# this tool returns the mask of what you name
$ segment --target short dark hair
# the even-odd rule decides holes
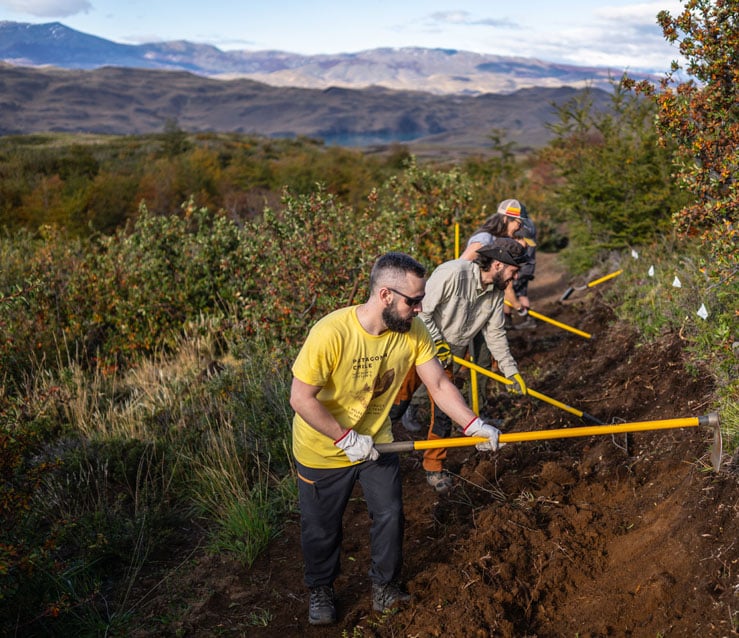
[[[426,274],[426,269],[422,264],[409,255],[399,252],[389,252],[378,258],[373,267],[370,276],[370,294],[374,291],[380,279],[388,277],[397,278],[410,272],[420,278],[424,278]]]

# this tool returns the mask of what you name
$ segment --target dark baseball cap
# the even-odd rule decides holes
[[[506,238],[496,238],[491,244],[484,246],[477,250],[478,254],[509,265],[520,267],[528,262],[528,256],[525,248],[517,240]]]

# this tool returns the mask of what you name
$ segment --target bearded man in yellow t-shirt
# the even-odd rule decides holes
[[[337,621],[333,583],[339,572],[343,514],[356,482],[361,484],[370,516],[372,604],[375,611],[385,611],[411,598],[398,584],[402,561],[402,545],[404,522],[399,460],[396,453],[379,455],[373,444],[393,440],[388,414],[401,385],[412,365],[434,400],[448,416],[463,427],[465,435],[486,437],[489,441],[476,446],[482,450],[497,450],[499,430],[476,417],[435,356],[435,346],[427,329],[418,317],[425,292],[425,269],[419,262],[404,253],[388,253],[377,260],[371,272],[369,298],[364,304],[334,311],[315,323],[294,364],[290,403],[295,412],[293,427],[293,450],[298,472],[305,582],[310,590],[309,623],[318,626]]]

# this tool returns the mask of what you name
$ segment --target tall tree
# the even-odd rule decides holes
[[[692,199],[674,217],[678,231],[688,236],[700,236],[710,248],[723,279],[733,278],[737,271],[736,241],[739,234],[739,190],[737,186],[739,161],[739,0],[688,0],[680,14],[675,16],[664,10],[656,16],[665,37],[670,43],[678,43],[688,78],[677,82],[677,72],[684,68],[676,60],[658,88],[646,82],[639,83],[636,89],[652,98],[658,108],[657,125],[663,142],[672,141],[677,145],[675,160],[676,174],[683,188],[692,194]]]
[[[564,255],[570,267],[579,271],[588,269],[594,261],[607,255],[612,250],[622,250],[628,246],[648,243],[670,227],[670,215],[682,205],[680,190],[674,185],[670,172],[671,155],[668,148],[660,147],[653,123],[655,107],[648,101],[626,90],[622,82],[614,83],[609,109],[597,110],[587,92],[558,108],[559,121],[550,126],[556,137],[540,155],[554,166],[558,180],[552,187],[548,202],[552,216],[557,220],[566,223],[571,241]]]

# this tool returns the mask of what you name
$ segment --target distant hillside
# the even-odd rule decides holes
[[[173,119],[187,132],[208,131],[248,133],[274,137],[319,137],[329,144],[365,146],[398,142],[472,149],[485,147],[492,129],[501,129],[518,148],[540,147],[552,137],[546,125],[557,120],[555,108],[583,92],[572,88],[525,88],[509,94],[470,96],[436,95],[421,92],[395,91],[377,87],[360,90],[336,88],[317,90],[271,86],[249,80],[218,80],[184,72],[107,67],[93,70],[37,69],[0,64],[0,135],[50,131],[131,134],[162,132],[167,121]],[[606,108],[610,101],[609,93],[595,88],[590,94],[597,108]]]
[[[222,51],[213,46],[181,41],[135,45],[120,44],[73,30],[57,22],[38,25],[5,21],[0,23],[0,60],[16,65],[33,66],[52,66],[71,69],[92,69],[108,66],[189,71],[199,75],[232,79],[246,78],[277,86],[323,89],[330,87],[365,88],[376,86],[398,90],[410,90],[441,94],[459,94],[510,93],[523,88],[542,87],[555,88],[566,86],[581,88],[587,86],[610,89],[610,80],[620,78],[624,69],[555,64],[531,58],[486,55],[454,50],[415,48],[383,48],[345,54],[305,56],[279,51]]]

